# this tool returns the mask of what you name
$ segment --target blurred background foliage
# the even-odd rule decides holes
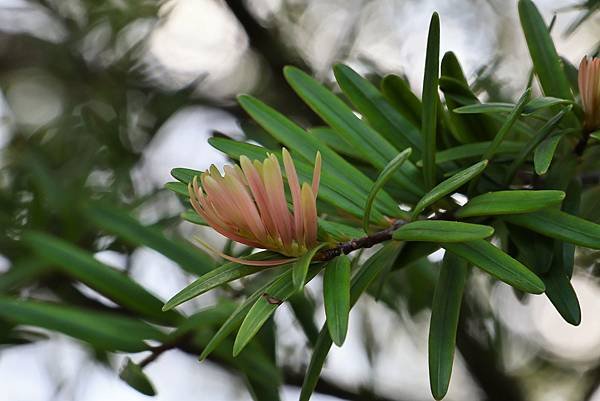
[[[297,297],[238,359],[231,358],[228,343],[201,365],[194,359],[235,306],[233,301],[261,283],[252,281],[205,296],[177,312],[161,313],[162,301],[217,263],[186,240],[199,229],[179,218],[185,206],[163,187],[171,167],[182,165],[202,169],[226,159],[206,145],[208,136],[224,134],[273,145],[247,118],[235,101],[236,93],[250,92],[307,127],[322,123],[293,93],[281,75],[283,66],[293,63],[328,84],[332,82],[331,64],[342,60],[377,83],[389,71],[404,75],[416,93],[420,93],[427,25],[431,12],[438,8],[443,22],[442,49],[456,51],[473,89],[482,100],[511,101],[526,87],[530,66],[514,4],[499,0],[407,1],[309,1],[293,0],[211,1],[165,1],[5,0],[0,3],[0,339],[0,390],[10,400],[46,400],[143,399],[142,395],[116,381],[118,375],[144,395],[157,392],[160,400],[277,399],[277,385],[283,384],[282,399],[296,399],[307,359],[307,342],[317,334],[314,320],[323,321],[319,297]],[[459,358],[448,400],[598,399],[600,327],[595,316],[600,300],[597,284],[597,254],[581,252],[577,263],[584,268],[573,278],[583,309],[583,324],[577,329],[565,325],[545,300],[520,304],[506,285],[489,286],[476,274],[465,299],[458,337]],[[344,349],[334,350],[313,399],[385,400],[428,399],[426,364],[426,330],[438,259],[421,258],[408,268],[389,276],[380,293],[381,302],[362,300],[352,317],[351,336]],[[574,6],[557,1],[538,1],[548,20],[553,10],[560,11],[553,31],[560,53],[575,64],[585,54],[597,53],[596,0]],[[223,238],[208,237],[209,241],[224,247]],[[155,326],[177,328],[165,334]]]

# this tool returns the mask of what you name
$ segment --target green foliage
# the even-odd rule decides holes
[[[486,238],[491,236],[495,231],[492,227],[476,224],[448,221],[423,220],[411,222],[394,231],[393,238],[397,240],[408,241],[445,242],[463,242]]]
[[[336,345],[341,346],[345,339],[348,328],[348,322],[350,307],[350,291],[351,263],[349,257],[342,255],[336,258],[325,267],[325,271],[323,279],[323,293],[328,332],[332,340]]]
[[[514,214],[532,212],[560,204],[565,197],[565,193],[561,191],[549,190],[539,190],[535,191],[527,190],[513,190],[509,191],[499,191],[486,193],[470,199],[467,204],[456,211],[455,216],[461,218],[477,216],[484,216]]]
[[[272,316],[287,301],[313,352],[302,382],[300,400],[308,401],[316,388],[331,345],[342,346],[347,338],[350,309],[364,297],[374,297],[400,317],[431,307],[429,371],[432,396],[440,400],[448,391],[457,343],[471,372],[484,366],[497,376],[501,350],[492,346],[505,340],[498,317],[486,311],[491,300],[479,298],[469,279],[472,266],[483,270],[490,286],[500,280],[521,292],[546,295],[563,319],[574,326],[581,322],[581,308],[571,280],[581,262],[597,267],[600,240],[598,132],[582,132],[580,112],[569,79],[574,69],[559,59],[548,28],[531,0],[519,0],[519,13],[533,68],[545,96],[538,96],[530,84],[515,103],[498,93],[482,71],[470,84],[454,52],[438,55],[442,33],[438,13],[432,15],[426,46],[423,94],[420,99],[402,76],[364,77],[343,63],[333,66],[334,82],[320,82],[298,67],[286,66],[275,90],[290,84],[283,96],[241,95],[229,110],[241,121],[245,142],[218,134],[207,141],[234,161],[243,156],[261,160],[271,153],[281,161],[282,146],[292,152],[300,181],[311,182],[316,153],[321,153],[323,165],[318,196],[318,246],[278,267],[251,266],[235,262],[219,263],[180,236],[179,222],[208,225],[189,205],[188,186],[202,171],[177,167],[170,172],[174,180],[141,195],[132,175],[149,140],[177,110],[195,104],[209,104],[189,87],[171,92],[147,85],[135,74],[133,53],[97,75],[70,47],[68,74],[49,64],[48,68],[67,82],[76,77],[84,83],[86,96],[73,90],[63,117],[34,132],[20,132],[10,140],[7,167],[0,175],[0,250],[11,266],[0,277],[0,345],[7,346],[34,341],[23,325],[64,333],[92,347],[98,354],[150,352],[146,363],[127,359],[119,376],[134,389],[149,396],[157,393],[143,369],[162,353],[174,348],[211,360],[242,375],[253,398],[278,400],[281,385],[299,383],[276,358],[277,328]],[[175,263],[183,274],[195,277],[165,303],[131,276],[130,260],[139,248],[148,247]],[[279,253],[237,247],[229,240],[222,253],[247,261],[282,259]],[[215,305],[189,316],[173,309],[213,290]],[[162,213],[150,224],[139,222],[147,209],[164,202],[165,193],[181,208]],[[116,252],[127,260],[124,269],[118,270],[97,259],[100,251]],[[132,105],[129,99],[139,95],[148,122],[140,124],[126,112]],[[460,328],[463,317],[468,324],[481,324],[481,340],[468,343],[470,332]],[[305,285],[319,275],[323,281],[322,294],[314,294]],[[315,323],[318,308],[324,309],[326,321],[319,332]],[[104,172],[110,177],[109,184],[95,184],[92,178]],[[80,289],[84,286],[111,301],[108,305]],[[441,248],[446,251],[440,264],[427,257]],[[79,43],[86,35],[74,31],[69,43]],[[535,356],[541,367],[551,365],[549,358]],[[473,350],[482,361],[483,365],[473,362]],[[583,152],[573,151],[584,140]],[[476,383],[486,392],[486,381]],[[489,102],[481,103],[482,91]],[[592,267],[586,274],[598,275]]]
[[[431,389],[433,395],[436,400],[442,399],[446,395],[450,381],[454,357],[457,328],[463,292],[468,270],[466,260],[447,252],[441,266],[438,280],[436,284],[432,304],[431,320],[429,332],[429,370]]]
[[[141,393],[148,396],[152,396],[157,395],[153,385],[145,374],[140,366],[132,362],[131,359],[127,358],[126,362],[119,375],[120,378],[129,385]]]
[[[438,90],[439,68],[440,25],[438,13],[434,13],[431,19],[427,44],[424,78],[423,79],[423,93],[422,134],[424,143],[423,172],[426,186],[429,190],[434,187],[436,183],[436,175],[435,156],[437,149],[437,133],[436,126],[439,101]]]

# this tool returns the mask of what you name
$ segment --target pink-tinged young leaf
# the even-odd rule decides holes
[[[287,149],[283,148],[282,155],[285,170],[292,197],[294,216],[294,230],[295,238],[298,240],[304,237],[303,232],[303,215],[301,201],[301,191],[295,167],[292,159]]]
[[[302,199],[302,208],[304,215],[304,220],[305,242],[308,248],[309,247],[316,243],[317,237],[317,219],[316,202],[314,194],[311,188],[308,184],[304,183],[302,187],[301,195]]]
[[[320,177],[322,164],[321,155],[319,151],[317,151],[313,173],[312,182],[312,190],[316,199],[316,195],[317,197],[320,181]]]

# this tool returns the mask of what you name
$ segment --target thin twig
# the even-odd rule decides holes
[[[176,338],[171,341],[166,342],[158,346],[150,348],[151,354],[147,357],[141,361],[137,364],[143,369],[148,365],[156,360],[161,355],[165,352],[173,349],[180,348],[182,345],[188,343],[190,339],[192,333],[190,332]]]
[[[387,228],[370,235],[341,243],[334,247],[319,252],[313,259],[316,261],[328,261],[342,254],[348,254],[359,249],[369,248],[375,245],[392,239],[392,232],[408,222],[401,220],[397,220],[394,224]]]

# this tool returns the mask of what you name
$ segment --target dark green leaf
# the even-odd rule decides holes
[[[292,295],[288,300],[288,301],[296,318],[302,329],[311,347],[315,346],[319,333],[319,331],[315,323],[315,303],[305,291]]]
[[[165,313],[161,312],[162,302],[129,277],[98,261],[90,254],[58,238],[39,232],[30,231],[23,234],[23,241],[37,254],[49,263],[54,264],[67,274],[128,309],[164,322],[172,322],[179,317],[175,312]]]
[[[481,173],[487,165],[487,159],[457,173],[436,186],[419,201],[413,210],[412,213],[413,218],[417,216],[426,208],[447,195],[452,193],[466,183]]]
[[[366,234],[368,230],[372,206],[377,194],[397,170],[407,159],[411,154],[412,150],[411,148],[407,148],[390,161],[381,172],[378,177],[369,193],[366,204],[365,204],[363,220],[363,228]]]
[[[547,97],[538,97],[530,100],[523,111],[523,115],[528,115],[540,110],[550,107],[558,105],[562,105],[573,104],[572,100],[563,99],[554,97],[550,97],[546,96]]]
[[[493,235],[494,231],[493,227],[482,225],[449,221],[431,220],[421,220],[408,223],[396,230],[393,234],[393,238],[397,240],[412,241],[443,242],[460,242],[469,241],[486,238]]]
[[[345,103],[307,74],[296,68],[287,66],[284,70],[285,77],[295,91],[318,115],[349,142],[353,146],[361,150],[369,161],[377,168],[382,168],[396,156],[396,150],[390,143],[377,132],[361,121]],[[394,175],[393,179],[407,191],[419,197],[422,193],[421,177],[415,166],[408,162],[403,165],[398,174]]]
[[[419,130],[400,113],[393,108],[375,86],[361,76],[349,67],[338,63],[334,68],[334,72],[339,85],[344,92],[357,109],[368,121],[372,127],[379,132],[399,150],[411,147],[415,150],[415,157],[420,157],[420,151],[422,148],[422,141]]]
[[[433,299],[429,335],[429,371],[431,391],[436,400],[442,399],[447,393],[453,366],[456,335],[463,292],[467,274],[467,264],[464,260],[448,252],[445,256],[442,264]]]
[[[562,260],[561,255],[555,255],[551,268],[548,274],[542,277],[546,288],[546,294],[561,316],[569,323],[576,326],[580,324],[581,320],[581,311],[578,299],[562,264]],[[554,247],[560,247],[563,245],[559,243]]]
[[[389,242],[380,250],[368,259],[361,267],[352,278],[350,290],[350,308],[354,305],[362,294],[380,274],[388,269],[395,261],[403,245],[399,242]],[[300,397],[300,401],[308,401],[314,391],[327,355],[332,345],[332,341],[327,326],[326,322],[321,330],[312,354],[310,362],[306,372],[302,386]]]
[[[182,182],[169,182],[165,184],[165,188],[185,197],[189,197],[189,194],[187,185]]]
[[[153,249],[174,261],[187,271],[196,274],[203,274],[213,269],[214,263],[210,256],[187,242],[167,238],[158,227],[144,226],[125,211],[100,203],[93,203],[83,209],[85,216],[97,226],[135,245],[143,245]]]
[[[558,210],[548,209],[533,213],[517,215],[511,215],[504,217],[507,221],[513,224],[518,225],[547,236],[578,245],[594,249],[600,249],[600,225],[591,222]]]
[[[500,191],[487,193],[473,198],[464,206],[455,212],[455,216],[459,218],[478,216],[513,214],[526,213],[535,211],[560,204],[565,197],[565,193],[561,191],[549,190],[513,190],[511,191]]]
[[[453,110],[454,113],[463,114],[481,114],[504,113],[509,112],[515,108],[515,104],[502,102],[488,102],[490,103],[472,104],[468,105],[459,107]]]
[[[498,148],[512,128],[516,122],[529,99],[531,94],[531,89],[528,88],[523,94],[518,101],[516,106],[514,107],[497,133],[489,147],[483,155],[482,159],[490,160],[495,154]]]
[[[63,305],[20,300],[0,296],[0,317],[21,325],[35,326],[63,333],[91,344],[100,349],[130,352],[139,352],[149,349],[144,340],[148,339],[159,340],[165,338],[161,332],[144,322],[120,315],[90,310],[79,309]]]
[[[423,94],[422,98],[423,104],[422,124],[421,125],[424,144],[423,151],[423,172],[426,186],[429,190],[434,187],[436,183],[436,175],[435,154],[437,149],[436,144],[436,133],[437,113],[439,101],[438,89],[439,71],[439,54],[440,30],[439,17],[437,13],[433,13],[430,24],[427,45],[425,64],[425,69],[423,83]]]
[[[191,209],[190,209],[180,214],[181,218],[185,220],[194,224],[206,226],[208,226],[208,223],[193,210]]]
[[[339,154],[351,157],[364,162],[368,163],[364,156],[359,149],[354,148],[341,136],[334,130],[326,126],[324,127],[315,127],[308,129],[308,134],[315,137],[321,142]]]
[[[384,77],[381,84],[381,89],[384,95],[388,100],[399,112],[403,114],[405,118],[411,122],[413,126],[420,128],[422,116],[422,106],[421,102],[418,98],[412,91],[407,81],[401,77],[391,74]]]
[[[183,183],[187,185],[192,181],[194,177],[202,174],[202,171],[186,168],[175,168],[171,170],[171,174],[174,178]]]
[[[303,289],[307,276],[310,264],[313,258],[318,251],[328,244],[321,244],[309,250],[295,261],[292,268],[292,280],[294,288],[294,292],[297,292]]]
[[[469,262],[487,272],[493,276],[522,291],[537,294],[543,292],[545,288],[541,279],[519,262],[485,240],[477,240],[463,243],[453,243],[441,244],[445,249],[465,259]]]
[[[511,183],[519,168],[535,148],[537,146],[554,130],[560,121],[573,107],[569,106],[564,108],[554,116],[547,121],[536,133],[523,148],[519,154],[515,158],[511,165],[509,167],[506,174],[506,184]]]
[[[119,377],[130,386],[139,392],[143,394],[149,396],[153,396],[157,394],[152,384],[148,378],[145,374],[140,366],[132,362],[130,358],[125,358],[125,364],[120,372]]]
[[[22,287],[36,280],[40,279],[54,270],[44,261],[37,258],[28,258],[19,260],[13,263],[8,271],[0,275],[0,293],[5,292]]]
[[[479,157],[487,150],[492,142],[490,141],[484,141],[486,142],[473,143],[462,145],[437,152],[436,157],[436,164],[446,163],[452,161],[470,158]],[[519,142],[505,141],[500,144],[496,150],[496,153],[518,153],[523,148],[524,144]],[[423,161],[418,161],[416,166],[421,166]]]
[[[467,105],[452,110],[456,113],[463,114],[476,114],[507,113],[511,112],[515,108],[515,104],[511,103],[493,102],[488,103]],[[558,105],[570,104],[573,101],[551,97],[539,97],[530,100],[522,110],[522,115],[529,115],[542,109]]]
[[[534,165],[536,174],[541,175],[546,174],[554,156],[557,147],[560,141],[563,137],[563,133],[558,133],[547,138],[543,141],[535,148],[534,155]]]
[[[536,74],[538,78],[546,96],[552,96],[563,99],[573,100],[568,81],[563,69],[558,55],[546,24],[533,2],[530,0],[520,0],[518,6],[520,19]]]
[[[345,255],[341,255],[328,264],[325,268],[323,283],[323,292],[327,325],[331,338],[336,345],[341,346],[345,339],[348,327],[348,322],[350,306],[350,294],[351,266],[350,259]]]
[[[265,270],[268,267],[262,266],[249,266],[233,262],[228,262],[208,272],[187,286],[174,296],[163,306],[163,310],[169,310],[208,291],[231,281]],[[251,260],[265,260],[282,257],[280,255],[270,251],[264,251],[249,256],[242,259]]]
[[[291,287],[291,269],[286,270],[262,286],[246,298],[227,319],[204,348],[198,359],[202,361],[220,345],[239,325],[255,302],[268,291],[272,292],[277,291],[283,286],[289,284]],[[308,275],[314,277],[317,272],[311,273]]]
[[[470,88],[461,66],[456,55],[452,52],[446,52],[442,58],[441,69],[441,79],[450,78],[461,84],[459,91],[464,101],[457,101],[452,90],[448,90],[448,86],[441,86],[444,93],[446,105],[449,113],[443,113],[445,124],[451,133],[458,142],[467,143],[489,138],[492,132],[496,130],[495,124],[490,117],[482,115],[459,115],[453,112],[458,107],[465,104],[479,104],[479,100]]]
[[[336,242],[343,242],[347,241],[351,239],[360,237],[364,235],[364,232],[357,228],[341,223],[330,221],[325,220],[321,218],[319,220],[319,231],[320,229],[319,238],[323,237],[324,240],[332,240]]]
[[[238,355],[252,339],[267,320],[272,315],[279,305],[285,301],[298,290],[294,285],[292,276],[283,274],[261,293],[246,315],[240,327],[235,340],[233,348],[233,356]],[[321,268],[314,267],[311,273],[306,278],[306,282],[310,281]]]

